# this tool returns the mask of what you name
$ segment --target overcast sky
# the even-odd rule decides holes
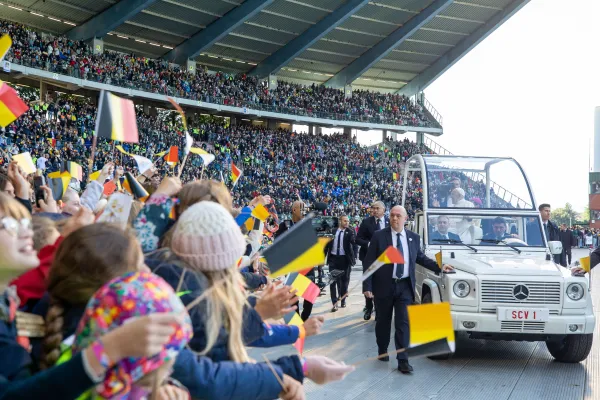
[[[444,117],[444,135],[435,140],[455,154],[514,157],[524,168],[531,182],[537,203],[550,202],[554,208],[561,207],[568,201],[580,212],[588,202],[588,181],[590,142],[593,138],[595,106],[600,106],[600,88],[598,76],[600,72],[600,17],[598,0],[533,0],[425,90],[426,97]]]

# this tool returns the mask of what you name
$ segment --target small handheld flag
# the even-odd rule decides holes
[[[214,162],[215,156],[211,154],[200,148],[194,147],[193,146],[190,150],[191,153],[195,154],[200,155],[203,160],[205,166],[208,166],[213,160]]]
[[[123,188],[127,191],[137,200],[144,202],[149,196],[148,192],[144,188],[133,176],[130,172],[125,172],[125,179],[123,183]]]
[[[302,355],[304,346],[305,338],[305,330],[303,326],[304,323],[301,317],[295,311],[291,311],[291,312],[287,314],[283,317],[284,321],[287,325],[296,326],[300,327],[300,334],[298,340],[294,344],[294,346],[298,351]]]
[[[67,171],[60,173],[59,171],[48,174],[48,186],[52,191],[53,197],[55,201],[61,200],[68,187],[69,183],[71,179],[71,175]]]
[[[389,246],[373,263],[362,275],[361,281],[364,281],[377,271],[380,267],[386,264],[404,264],[404,259],[402,255],[397,248],[393,246]]]
[[[5,82],[0,81],[0,127],[6,127],[27,111],[29,108],[19,97],[16,91]]]
[[[448,343],[443,353],[455,352],[455,337],[452,318],[450,308],[450,304],[446,302],[434,303],[415,305],[409,305],[407,308],[408,312],[410,335],[410,348],[416,348],[422,345],[440,340],[444,340]]]
[[[581,258],[580,259],[581,268],[585,270],[588,273],[590,273],[591,269],[591,257],[589,256]]]
[[[67,171],[70,175],[80,181],[83,181],[83,171],[82,167],[78,163],[70,161],[66,161],[64,162],[63,163],[63,171]]]
[[[271,246],[264,251],[263,256],[266,260],[269,266],[272,278],[294,272],[298,272],[310,267],[323,264],[325,261],[324,246],[327,241],[320,241],[315,230],[312,225],[312,216],[308,216],[287,231]]]
[[[439,268],[441,270],[443,266],[442,257],[442,253],[441,251],[435,254],[435,258]]]
[[[307,277],[296,272],[297,273],[291,273],[285,281],[285,285],[290,286],[297,290],[297,295],[310,302],[314,303],[320,293],[319,287]]]
[[[5,34],[0,37],[0,61],[3,61],[2,60],[12,45],[12,41],[11,37],[7,34]]]
[[[135,110],[133,101],[121,98],[107,91],[103,90],[100,95],[98,112],[97,114],[95,130],[97,136],[116,141],[132,143],[139,143],[139,138]]]
[[[234,185],[235,185],[243,173],[242,169],[241,171],[232,161],[231,168],[231,178]]]

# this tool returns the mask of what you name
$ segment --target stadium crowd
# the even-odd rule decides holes
[[[401,201],[401,164],[414,154],[429,152],[425,146],[406,140],[394,142],[389,140],[374,147],[361,146],[354,139],[337,136],[299,134],[247,125],[225,126],[222,122],[201,120],[190,116],[188,126],[196,145],[215,155],[215,160],[206,169],[203,177],[228,181],[232,162],[242,170],[244,175],[232,192],[235,206],[246,204],[259,193],[267,193],[273,197],[280,213],[290,213],[292,202],[299,197],[310,202],[326,202],[329,206],[328,213],[336,215],[342,211],[359,219],[375,198],[390,204]],[[53,103],[42,102],[33,96],[27,113],[0,132],[0,148],[4,150],[0,162],[7,166],[10,156],[29,151],[38,167],[48,173],[61,170],[64,161],[75,161],[83,167],[84,176],[79,189],[84,191],[95,123],[96,109],[86,98],[60,95]],[[183,150],[183,128],[175,117],[175,112],[149,116],[139,110],[137,120],[141,141],[137,144],[122,143],[126,151],[149,158],[155,162],[157,177],[173,174],[162,158],[154,156],[174,145]],[[98,139],[93,171],[101,170],[105,163],[112,161],[124,167],[124,171],[138,175],[136,160],[118,152],[109,141]],[[202,162],[201,157],[191,157],[183,171],[182,181],[186,182],[201,178]],[[421,192],[417,183],[410,182],[409,198],[415,199],[408,208],[410,214],[420,206]]]
[[[233,75],[221,72],[211,73],[205,68],[198,68],[196,74],[189,74],[186,68],[160,60],[106,50],[101,54],[93,54],[93,49],[85,42],[42,33],[15,22],[0,20],[0,33],[9,33],[14,43],[5,59],[13,63],[104,83],[212,103],[269,110],[289,114],[314,116],[339,120],[356,120],[397,125],[430,126],[432,122],[427,119],[420,104],[413,104],[407,96],[355,90],[351,98],[345,98],[343,91],[313,84],[309,86],[280,81],[276,89],[270,92],[257,78],[243,74]]]

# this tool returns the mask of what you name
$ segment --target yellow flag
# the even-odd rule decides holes
[[[126,155],[131,155],[131,154],[124,150],[125,149],[121,146],[123,145],[117,145],[114,147],[122,153]]]
[[[410,347],[416,346],[446,338],[451,344],[455,341],[453,325],[450,309],[450,304],[446,302],[440,303],[433,303],[407,306],[408,311],[410,335]]]
[[[580,259],[580,263],[582,268],[588,273],[590,273],[591,267],[591,260],[590,256],[588,256]]]
[[[8,34],[6,34],[1,37],[0,38],[0,61],[2,60],[10,48],[12,44],[12,40]]]
[[[442,269],[443,264],[442,261],[442,253],[441,251],[437,253],[436,252],[435,256],[437,263],[440,269]]]

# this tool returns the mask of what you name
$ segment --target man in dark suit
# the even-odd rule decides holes
[[[363,291],[365,296],[374,299],[378,314],[375,329],[379,355],[386,354],[389,346],[392,314],[395,314],[395,333],[394,337],[396,350],[409,347],[409,326],[407,306],[414,303],[416,274],[415,269],[417,263],[426,268],[436,273],[440,272],[437,262],[426,256],[420,249],[420,236],[403,228],[407,218],[407,213],[403,206],[394,206],[390,212],[390,227],[375,232],[371,240],[363,265],[363,272],[391,245],[397,248],[404,258],[405,264],[385,264],[363,283]],[[413,371],[405,352],[397,353],[398,370],[405,374]],[[444,264],[442,271],[447,272],[453,271],[453,267]],[[379,358],[389,362],[389,356]]]
[[[559,236],[562,243],[563,249],[561,256],[561,260],[560,264],[565,267],[571,264],[572,258],[572,247],[576,245],[576,239],[571,230],[567,228],[566,224],[562,223],[560,229]]]
[[[449,219],[446,215],[442,215],[437,218],[437,231],[432,232],[430,236],[430,241],[434,244],[438,244],[447,243],[448,240],[461,242],[460,238],[456,233],[448,232],[449,224]]]
[[[334,239],[328,242],[325,248],[325,252],[328,258],[328,262],[330,271],[335,270],[339,270],[345,272],[338,280],[330,285],[331,298],[333,304],[332,313],[338,310],[337,304],[338,300],[337,293],[341,298],[347,293],[350,277],[351,269],[355,262],[354,246],[355,242],[355,237],[354,230],[349,228],[349,219],[346,215],[339,217],[339,226],[335,234]],[[346,305],[345,297],[341,302],[341,307],[345,309]]]
[[[355,242],[361,246],[359,254],[359,258],[364,267],[364,259],[367,253],[368,247],[374,232],[384,228],[389,227],[389,218],[385,217],[385,205],[380,201],[375,201],[371,207],[371,216],[364,219],[359,228]],[[369,320],[373,311],[374,306],[372,298],[365,297],[366,302],[364,312],[364,319]]]
[[[481,245],[495,245],[494,241],[498,241],[505,240],[511,238],[518,238],[518,234],[510,234],[506,233],[507,227],[505,219],[501,217],[496,217],[492,222],[492,228],[493,232],[488,233],[483,236]]]
[[[542,228],[545,233],[547,241],[560,241],[560,231],[557,225],[550,220],[551,214],[551,208],[550,204],[544,203],[538,207],[542,221]],[[560,264],[561,260],[561,254],[556,254],[558,255],[554,255],[554,259],[555,263]]]

